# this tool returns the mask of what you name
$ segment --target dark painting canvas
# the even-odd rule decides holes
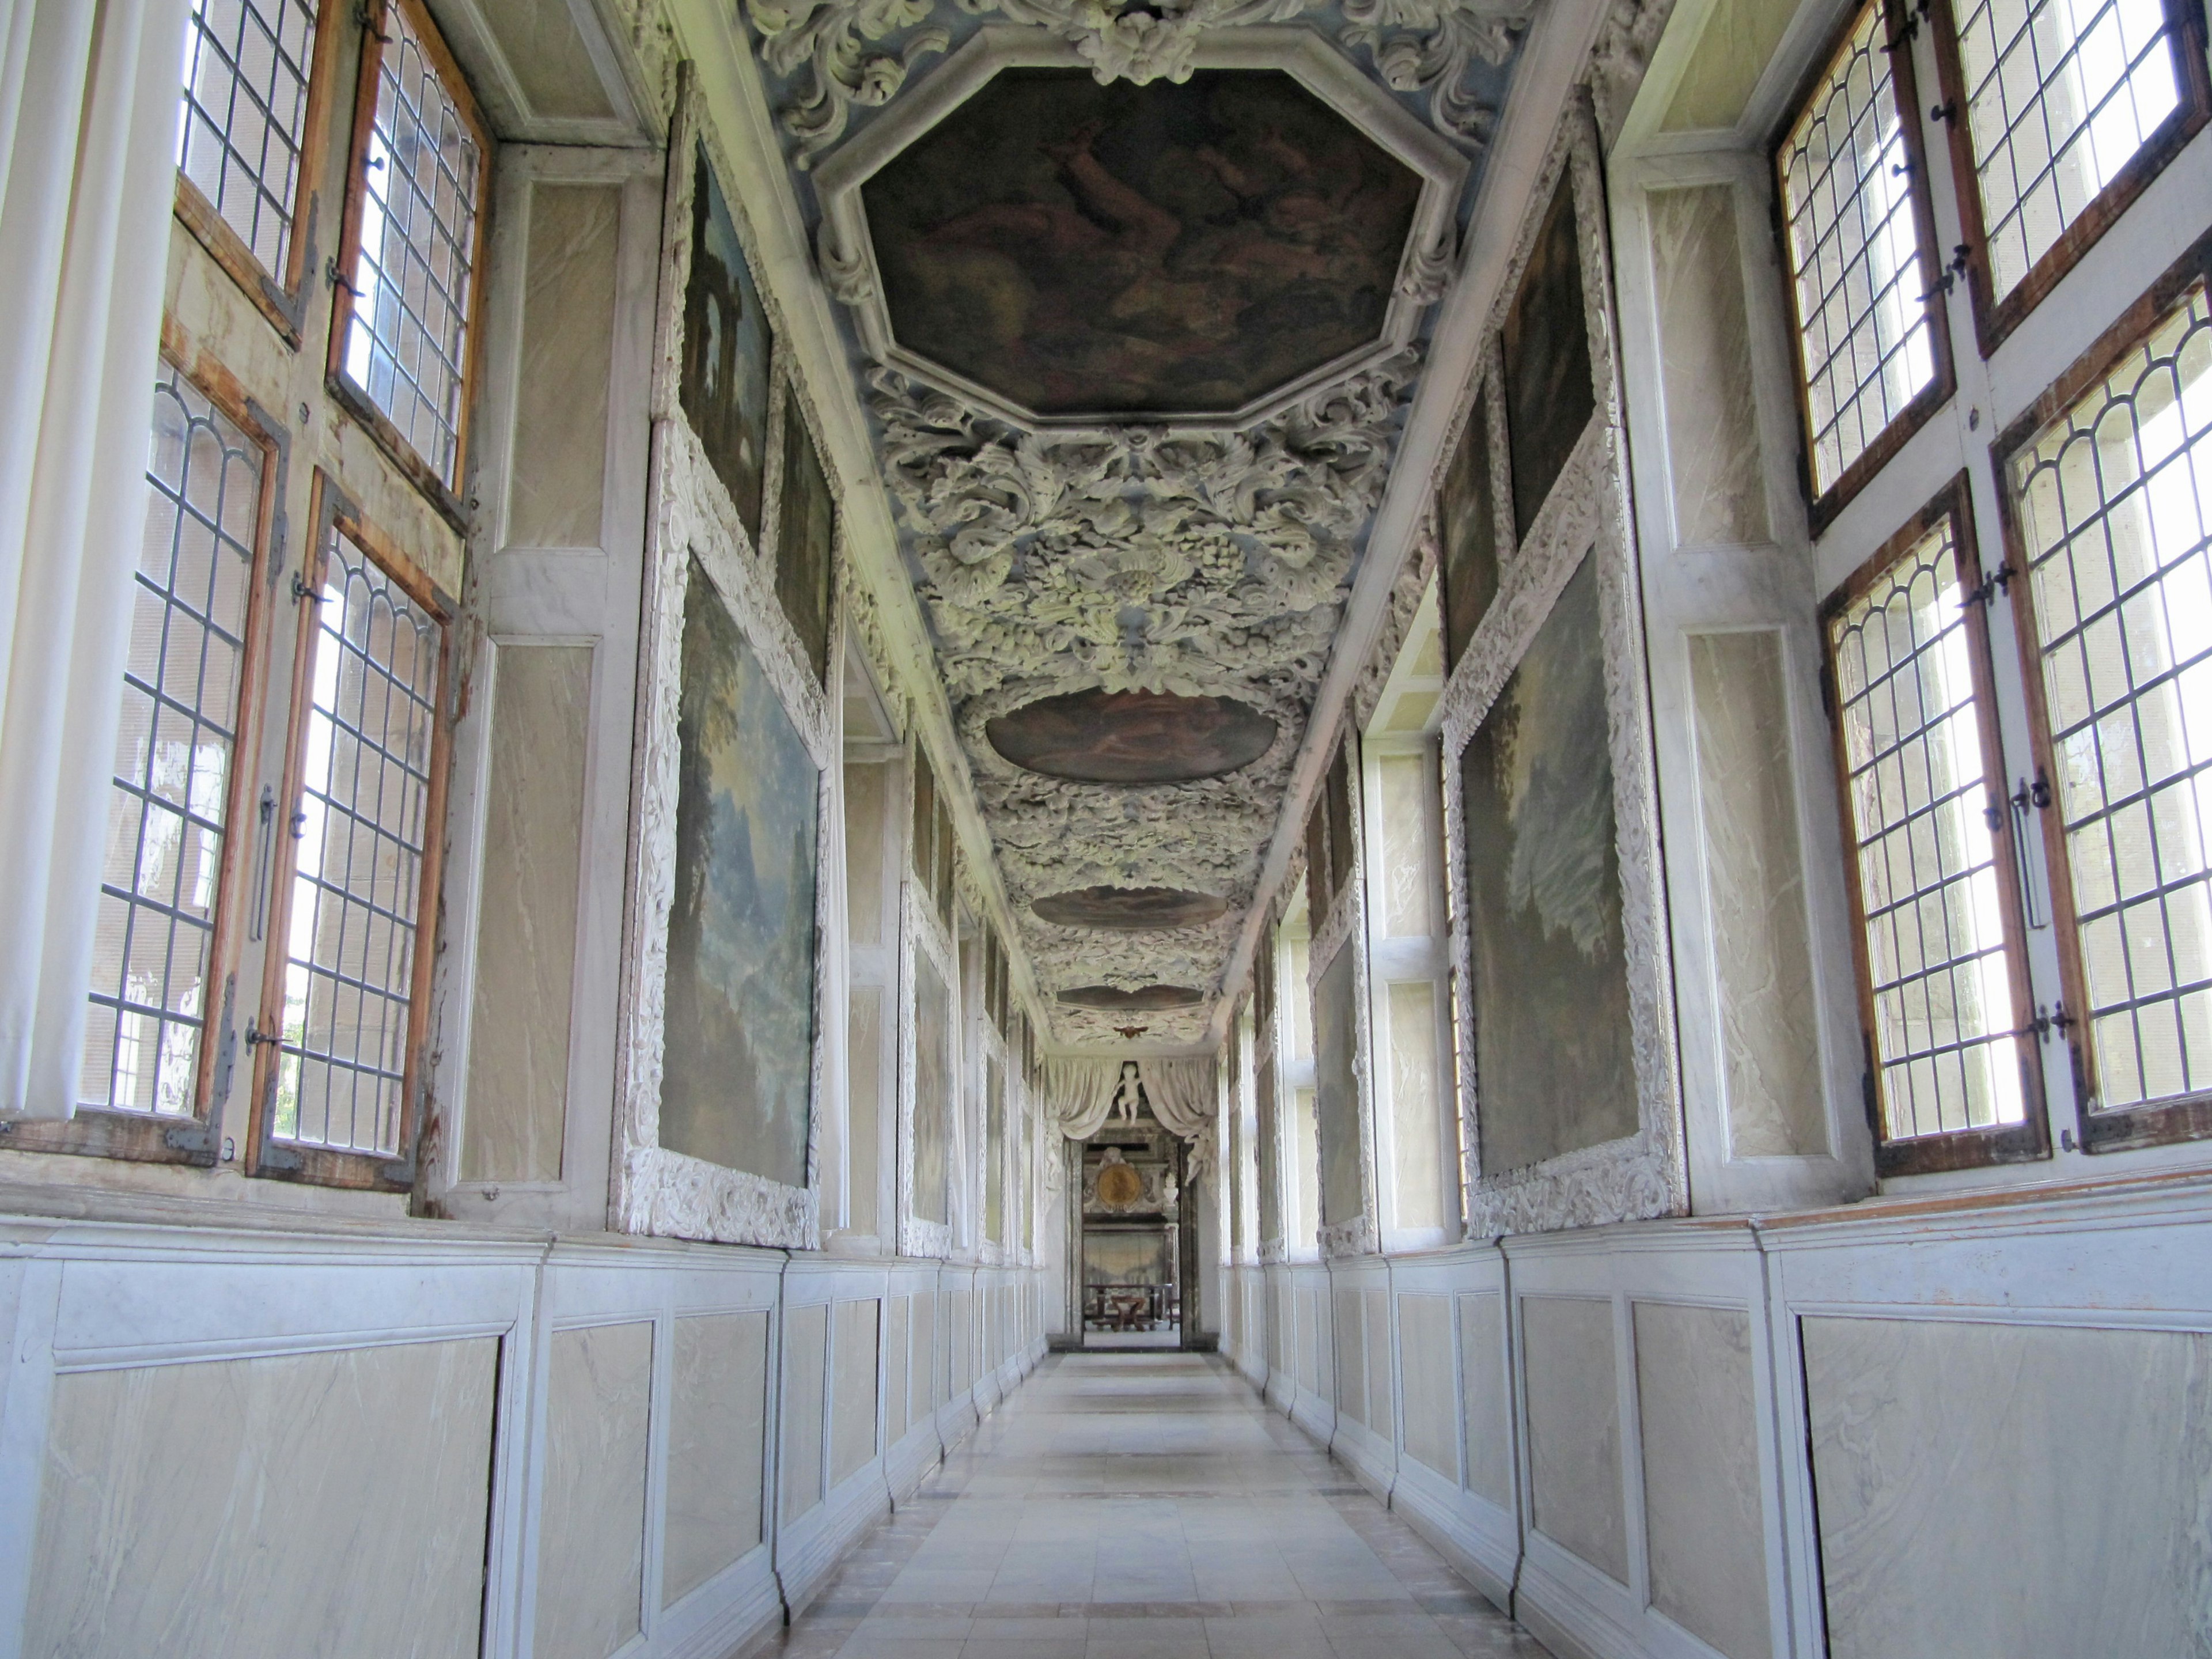
[[[867,184],[864,198],[894,333],[901,343],[1043,415],[1228,410],[1380,336],[1419,191],[1419,177],[1284,73],[1202,69],[1185,82],[1100,84],[1082,70],[1008,70]]]
[[[933,960],[918,951],[914,957],[916,993],[915,1093],[913,1113],[913,1212],[918,1219],[944,1225],[948,1220],[949,1135],[954,1071],[951,1050],[952,1018],[950,990]]]
[[[750,270],[726,198],[703,145],[696,152],[693,193],[691,258],[685,287],[678,401],[750,535],[759,538],[764,488],[772,337],[765,311]]]
[[[818,769],[704,570],[694,562],[687,591],[678,723],[680,749],[675,886],[669,929],[660,1143],[664,1148],[794,1187],[805,1186],[814,1017]]]
[[[1478,387],[1474,405],[1444,477],[1438,501],[1438,529],[1443,565],[1443,629],[1447,669],[1457,664],[1497,592],[1498,568],[1490,450],[1490,423],[1486,388]]]
[[[1481,1164],[1491,1176],[1635,1133],[1638,1120],[1595,564],[1587,555],[1462,757]]]
[[[1573,199],[1569,179],[1563,175],[1540,228],[1502,333],[1505,394],[1516,538],[1524,537],[1595,410],[1592,366]]]
[[[1356,1005],[1352,949],[1340,947],[1314,990],[1316,1109],[1321,1146],[1322,1220],[1329,1225],[1342,1225],[1366,1212],[1360,1172],[1360,1123],[1355,1065]]]
[[[787,396],[776,558],[776,588],[781,603],[799,635],[817,679],[827,678],[836,507],[827,472],[795,398]]]

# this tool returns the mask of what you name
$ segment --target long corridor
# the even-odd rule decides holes
[[[1124,1353],[1054,1356],[894,1515],[860,1544],[814,1602],[767,1652],[797,1659],[1543,1659],[1547,1650],[1509,1620],[1214,1355]]]

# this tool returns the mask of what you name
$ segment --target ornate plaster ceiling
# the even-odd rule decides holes
[[[1059,1044],[1114,1045],[1136,1011],[1152,1043],[1199,1042],[1249,907],[1422,362],[1430,311],[1450,277],[1480,159],[1528,12],[1517,0],[1196,0],[1154,10],[1066,0],[748,0],[825,283],[844,307],[887,488],[1001,874]],[[1211,902],[1156,912],[1179,925],[1130,927],[1152,901],[1143,889]]]

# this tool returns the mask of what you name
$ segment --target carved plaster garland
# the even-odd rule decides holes
[[[804,170],[843,137],[854,110],[885,106],[904,88],[921,59],[945,52],[952,42],[938,0],[745,0],[769,67],[796,87],[778,116],[797,146],[795,164]],[[1427,118],[1438,132],[1470,149],[1486,143],[1496,113],[1468,81],[1474,64],[1504,65],[1534,13],[1524,0],[1345,0],[1339,43],[1348,54],[1365,54],[1376,76],[1396,93],[1425,99]],[[1325,0],[952,0],[956,12],[1040,27],[1072,44],[1100,83],[1188,81],[1201,35],[1209,29],[1291,22],[1322,8]]]
[[[1040,986],[1048,993],[1075,984],[1216,983],[1250,896],[1333,640],[1361,535],[1379,499],[1417,355],[1409,351],[1245,432],[1187,431],[1138,426],[1035,434],[886,369],[871,376],[886,481],[912,544],[957,724]],[[1011,765],[988,742],[987,722],[1035,698],[1091,687],[1236,697],[1276,721],[1277,739],[1256,763],[1224,777],[1155,787],[1110,788],[1046,777]],[[1027,908],[1036,896],[1085,885],[1193,885],[1230,899],[1231,914],[1202,927],[1117,939],[1104,964],[1095,933],[1042,923]],[[1059,1006],[1053,1013],[1060,1036],[1111,1040],[1117,1016]],[[1146,1016],[1154,1040],[1200,1041],[1205,1009]]]
[[[1496,1175],[1480,1168],[1480,1079],[1469,1062],[1460,1077],[1468,1233],[1471,1237],[1577,1227],[1684,1212],[1688,1206],[1670,965],[1666,946],[1656,782],[1627,478],[1596,124],[1588,107],[1571,110],[1540,179],[1491,327],[1502,324],[1562,169],[1571,178],[1596,396],[1595,412],[1513,559],[1502,568],[1498,592],[1449,678],[1443,700],[1448,847],[1466,845],[1458,758],[1585,556],[1594,560],[1598,583],[1638,1128],[1634,1134]],[[1449,860],[1454,1008],[1462,1055],[1475,1054],[1466,864]],[[1507,441],[1502,422],[1489,433],[1494,452]]]

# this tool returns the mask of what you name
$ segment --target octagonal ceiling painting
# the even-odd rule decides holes
[[[1377,339],[1383,326],[1423,181],[1285,72],[1202,70],[1184,83],[1100,84],[1085,70],[1007,69],[868,181],[862,196],[893,332],[901,345],[1042,416],[1184,416],[1232,411]]]

